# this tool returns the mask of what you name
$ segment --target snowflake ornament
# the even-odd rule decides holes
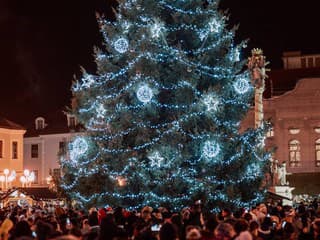
[[[116,51],[120,53],[124,53],[128,51],[129,45],[128,40],[124,38],[120,38],[114,42],[114,47]]]
[[[234,86],[234,88],[238,94],[243,94],[247,92],[250,88],[250,84],[249,84],[248,80],[242,77],[237,79],[233,86]]]
[[[70,157],[71,161],[75,162],[79,157],[87,152],[89,147],[87,140],[83,137],[76,137],[73,142],[70,143]]]
[[[138,100],[142,102],[142,103],[146,103],[150,102],[153,96],[153,90],[147,85],[143,85],[139,87],[136,93]]]
[[[203,155],[207,158],[213,158],[217,156],[220,152],[220,147],[218,143],[216,141],[212,140],[208,140],[204,143],[203,148]]]

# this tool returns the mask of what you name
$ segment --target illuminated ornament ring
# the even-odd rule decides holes
[[[203,155],[207,158],[213,158],[217,156],[220,152],[220,148],[219,144],[216,141],[208,140],[204,143],[203,150]]]
[[[71,146],[70,156],[71,160],[75,160],[80,156],[86,153],[87,152],[89,147],[88,144],[87,140],[83,137],[78,137],[70,144]]]
[[[151,88],[147,85],[143,85],[139,87],[136,93],[138,100],[142,102],[142,103],[146,103],[150,102],[153,96],[153,92]]]
[[[239,78],[234,84],[233,86],[237,93],[242,94],[246,93],[249,90],[250,86],[249,82],[244,78]]]
[[[128,40],[124,38],[120,38],[114,42],[114,47],[116,51],[120,53],[124,53],[128,50],[129,46]]]

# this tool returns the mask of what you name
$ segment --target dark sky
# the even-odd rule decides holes
[[[101,39],[95,17],[95,11],[111,16],[110,0],[0,0],[0,70],[1,74],[0,97],[0,116],[22,124],[31,118],[46,112],[62,109],[70,103],[70,88],[74,73],[79,75],[81,65],[89,71],[94,71],[95,67],[92,56],[93,47],[101,45]],[[249,39],[249,44],[242,57],[247,58],[251,49],[255,47],[262,48],[273,69],[281,67],[281,55],[283,51],[292,50],[301,50],[307,53],[320,53],[319,14],[319,0],[299,1],[286,1],[221,0],[222,9],[229,9],[230,25],[239,24],[237,39]]]

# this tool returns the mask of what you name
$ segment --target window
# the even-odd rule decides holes
[[[68,123],[68,127],[73,128],[76,126],[76,120],[75,116],[71,115],[67,115]]]
[[[267,138],[274,137],[274,130],[272,126],[267,132],[266,135]]]
[[[311,57],[309,58],[308,59],[308,67],[310,68],[314,67],[313,62],[313,58]]]
[[[300,133],[300,129],[298,128],[290,128],[289,131],[289,133],[293,135],[298,134]]]
[[[38,184],[38,170],[32,170],[33,173],[34,171],[34,175],[35,177],[33,183],[36,184]]]
[[[293,167],[300,166],[300,162],[301,158],[300,153],[300,142],[297,140],[291,140],[289,143],[289,161],[290,167]]]
[[[320,67],[320,57],[316,57],[315,60],[315,67]]]
[[[3,158],[3,142],[4,141],[0,140],[0,158]]]
[[[65,154],[66,152],[66,142],[65,141],[61,141],[60,143],[59,141],[59,154]]]
[[[37,117],[35,121],[36,129],[36,130],[40,130],[45,128],[45,122],[44,118],[40,117],[38,117],[38,119]]]
[[[18,142],[17,141],[13,141],[12,144],[12,159],[17,159],[18,157]]]
[[[316,139],[315,146],[315,156],[316,154],[315,163],[316,167],[320,167],[320,139],[318,139],[317,141]]]
[[[306,59],[305,58],[301,58],[301,68],[306,68]]]
[[[39,151],[38,144],[32,144],[31,147],[31,158],[38,158],[39,153],[38,149]]]

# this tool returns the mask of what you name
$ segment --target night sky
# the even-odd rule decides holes
[[[112,17],[110,5],[116,5],[110,0],[0,0],[0,71],[1,75],[0,96],[0,117],[5,117],[17,123],[24,124],[32,118],[47,112],[63,109],[70,103],[71,94],[70,89],[73,75],[80,76],[80,65],[90,72],[94,72],[95,66],[92,55],[94,46],[101,46],[101,38],[95,17],[96,11]],[[243,58],[247,58],[252,47],[258,47],[263,49],[272,69],[281,68],[281,56],[283,51],[294,50],[301,50],[306,53],[320,53],[319,0],[299,1],[286,1],[221,0],[221,9],[229,9],[230,21],[230,26],[238,24],[237,39],[249,39],[248,47],[243,53]]]

